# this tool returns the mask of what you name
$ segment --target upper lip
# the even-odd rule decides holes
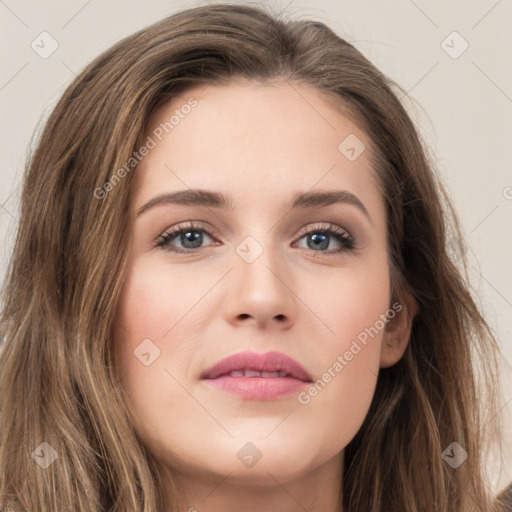
[[[221,360],[211,367],[202,372],[201,379],[214,379],[231,371],[244,370],[253,370],[263,372],[274,372],[278,371],[287,373],[291,377],[308,382],[313,382],[307,371],[297,361],[282,353],[275,351],[263,353],[259,353],[250,351],[244,351],[229,356]]]

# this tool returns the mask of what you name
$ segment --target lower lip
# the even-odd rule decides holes
[[[301,380],[289,377],[232,377],[228,375],[206,380],[212,387],[230,394],[236,395],[249,400],[274,400],[285,397],[291,394],[301,391],[308,383]]]

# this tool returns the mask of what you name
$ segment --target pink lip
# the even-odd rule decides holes
[[[312,382],[310,375],[298,362],[279,352],[269,352],[262,354],[246,350],[223,359],[202,373],[201,378],[216,389],[248,399],[255,400],[273,400],[301,390],[308,383]],[[238,372],[245,370],[263,372],[282,372],[287,376],[233,376],[228,374],[232,372]]]

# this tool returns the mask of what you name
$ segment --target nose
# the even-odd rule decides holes
[[[234,269],[229,273],[227,286],[228,290],[224,304],[224,312],[226,320],[234,326],[251,325],[264,330],[289,330],[295,322],[297,307],[297,298],[294,292],[294,282],[290,269],[286,267],[284,259],[276,256],[269,247],[265,247],[262,252],[254,261],[250,262],[235,252],[233,256],[234,262]]]

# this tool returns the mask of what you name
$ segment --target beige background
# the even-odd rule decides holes
[[[504,351],[504,380],[505,400],[503,404],[506,443],[503,448],[505,466],[500,473],[497,466],[491,468],[498,488],[512,479],[512,381],[509,376],[512,363],[511,323],[512,313],[512,171],[512,62],[512,4],[509,0],[453,1],[397,0],[393,1],[302,0],[290,1],[263,1],[277,12],[284,7],[291,14],[317,18],[345,37],[409,93],[404,101],[429,145],[460,214],[467,237],[471,277],[477,298],[496,333]],[[0,195],[0,271],[3,277],[12,245],[13,232],[16,226],[18,188],[28,145],[32,134],[78,71],[95,56],[121,38],[181,8],[200,5],[206,2],[158,1],[105,1],[95,0],[45,1],[0,0],[0,32],[2,55],[0,78],[0,104],[2,109]],[[59,47],[44,60],[30,45],[38,45],[50,50],[52,36]],[[51,36],[39,36],[45,30]]]

